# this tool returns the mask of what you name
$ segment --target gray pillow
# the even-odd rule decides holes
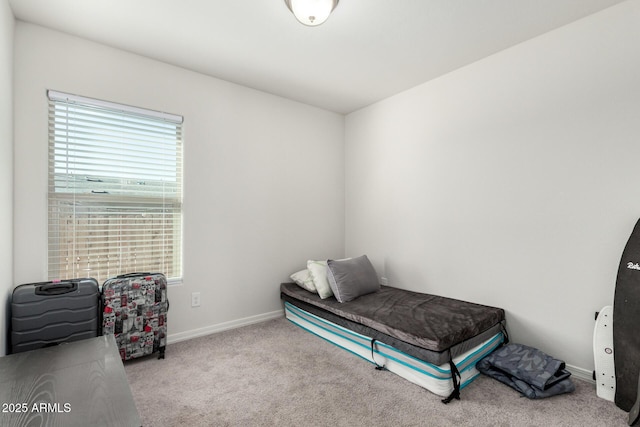
[[[329,283],[335,297],[341,303],[350,301],[360,296],[378,291],[380,286],[376,272],[366,255],[346,260],[328,260],[327,265],[327,274]]]

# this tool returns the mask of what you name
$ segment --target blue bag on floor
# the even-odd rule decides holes
[[[575,386],[569,377],[571,373],[566,370],[564,362],[554,358],[537,349],[520,344],[508,344],[495,351],[477,363],[476,368],[482,373],[494,378],[518,391],[530,399],[538,399],[565,393],[569,393],[575,391]]]

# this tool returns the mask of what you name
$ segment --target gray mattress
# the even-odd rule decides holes
[[[292,283],[281,283],[281,298],[302,309],[325,319],[394,347],[410,355],[439,366],[504,330],[505,313],[503,309],[459,300],[384,286],[377,292],[362,296],[352,301],[341,303],[332,297],[323,300],[316,294],[307,291]]]

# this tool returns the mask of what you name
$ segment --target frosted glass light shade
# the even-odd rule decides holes
[[[309,26],[316,26],[325,22],[338,3],[339,0],[285,0],[286,4],[300,23]]]

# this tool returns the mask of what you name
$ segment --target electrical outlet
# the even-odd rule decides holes
[[[200,296],[200,292],[193,292],[192,295],[191,306],[194,307],[199,307],[200,305],[201,300]]]
[[[384,286],[387,286],[388,284],[388,279],[385,277],[380,277],[380,284]]]

